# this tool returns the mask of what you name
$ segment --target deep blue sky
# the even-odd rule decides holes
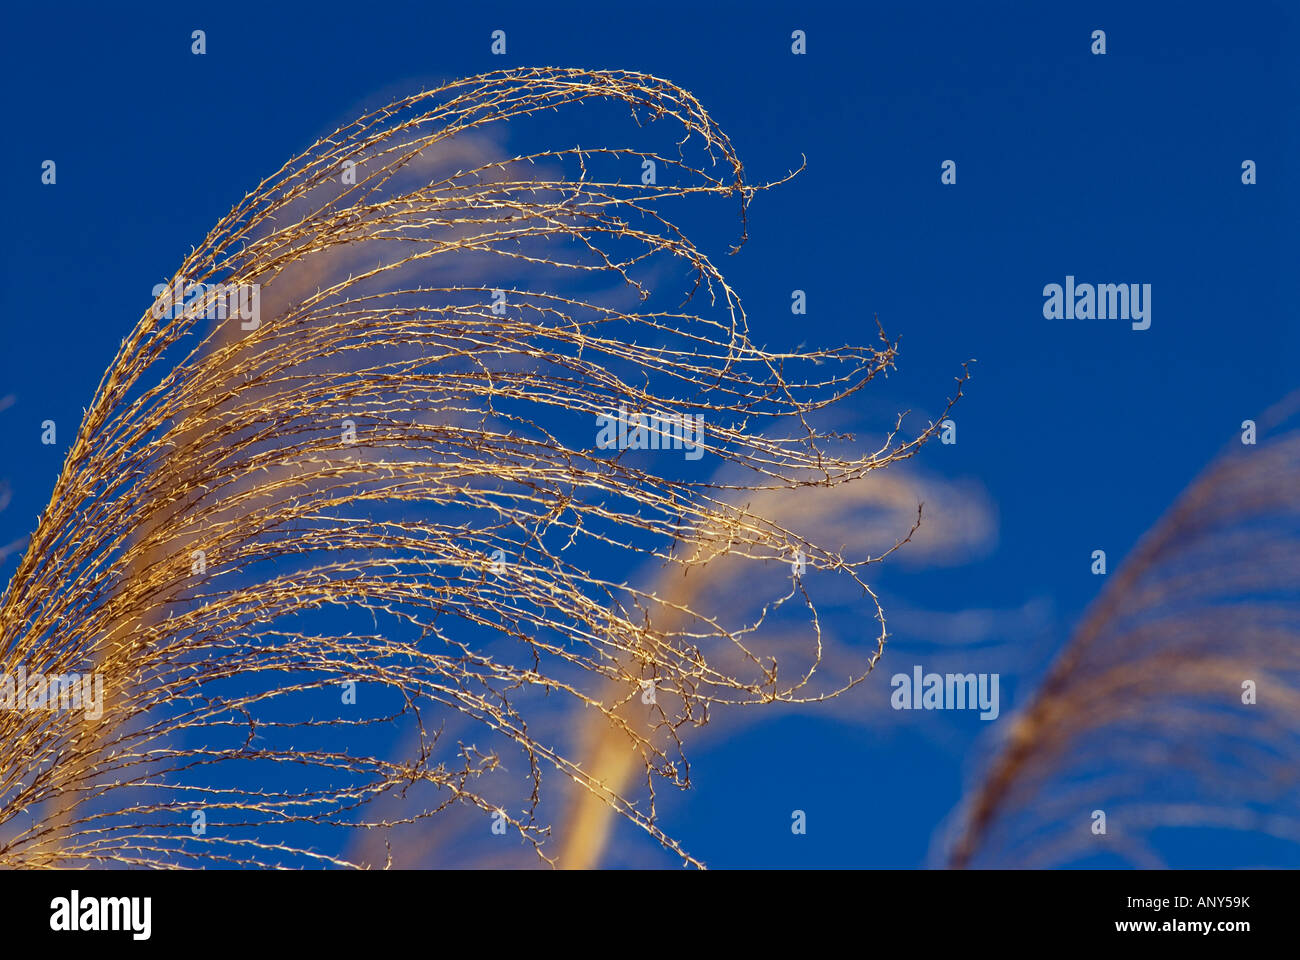
[[[1060,640],[1097,590],[1086,557],[1102,545],[1115,563],[1246,419],[1296,387],[1297,59],[1297,10],[1285,4],[767,4],[604,4],[590,17],[561,4],[275,4],[30,6],[8,13],[3,42],[6,147],[0,154],[6,215],[0,330],[0,393],[17,399],[1,416],[9,453],[0,470],[14,497],[0,519],[0,544],[27,533],[66,449],[39,446],[38,422],[53,417],[69,434],[118,344],[186,251],[264,174],[368,105],[450,78],[520,64],[642,69],[691,89],[731,137],[753,180],[777,178],[807,155],[806,173],[756,201],[745,252],[722,263],[762,343],[868,341],[875,312],[903,345],[899,372],[865,409],[935,411],[963,360],[976,357],[975,377],[958,412],[959,445],[926,449],[924,469],[981,482],[1000,511],[997,549],[978,563],[944,574],[927,600],[942,609],[1015,608],[1034,598],[1050,601]],[[758,727],[701,757],[700,792],[677,820],[686,845],[714,864],[920,865],[936,822],[953,806],[967,771],[957,752],[905,734],[882,738],[839,722],[801,720]],[[1121,320],[1044,321],[1041,288],[1072,273],[1081,281],[1151,283],[1152,328],[1137,333]],[[796,841],[782,826],[795,806],[842,818],[836,829]],[[809,777],[796,788],[772,774],[771,757],[803,757]],[[809,291],[810,315],[796,327],[787,307],[792,288]],[[489,56],[489,33],[507,30],[509,56]],[[790,55],[790,30],[807,30],[809,54]],[[40,185],[40,162],[58,161],[58,186]],[[193,28],[207,30],[208,55],[189,54]],[[1091,30],[1106,30],[1107,55],[1090,55]],[[940,162],[957,161],[957,185],[940,185]],[[1256,161],[1259,184],[1242,186],[1241,162]],[[710,241],[719,254],[735,232],[730,221]],[[772,843],[754,839],[776,818]]]

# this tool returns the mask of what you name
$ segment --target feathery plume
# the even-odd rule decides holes
[[[1254,830],[1300,844],[1300,810],[1296,802],[1300,760],[1300,473],[1300,431],[1292,426],[1296,397],[1261,418],[1258,445],[1235,442],[1183,494],[1148,533],[1099,596],[988,764],[950,827],[945,859],[955,867],[1008,864],[1037,867],[1081,862],[1091,857],[1119,857],[1139,867],[1159,867],[1165,863],[1156,832],[1165,827]]]
[[[685,784],[675,729],[705,719],[709,703],[765,703],[803,698],[818,660],[815,613],[807,667],[790,673],[746,645],[763,620],[737,626],[622,581],[635,557],[690,570],[725,556],[732,562],[788,561],[791,551],[860,585],[865,563],[800,538],[735,495],[844,485],[914,453],[935,428],[903,440],[897,425],[874,451],[845,450],[854,440],[817,427],[818,419],[894,364],[893,343],[773,352],[751,343],[740,298],[669,214],[697,196],[734,201],[743,242],[749,202],[770,184],[749,184],[729,139],[688,92],[650,75],[620,71],[524,68],[463,79],[395,101],[322,138],[249,192],[187,256],[124,341],[97,389],[0,607],[0,664],[6,677],[95,677],[104,690],[92,710],[50,709],[50,682],[24,683],[0,718],[0,867],[350,864],[327,828],[383,829],[465,803],[544,851],[546,828],[535,816],[545,773],[570,778],[693,864],[647,810],[611,792],[567,755],[530,733],[528,712],[547,697],[562,696],[620,723],[621,692],[652,682],[673,706],[654,733],[621,724],[648,779]],[[633,117],[648,145],[500,148],[508,122],[513,145],[577,105]],[[510,805],[488,798],[478,785],[519,756],[530,784]],[[395,820],[368,816],[372,800],[403,793],[424,801]],[[715,484],[692,457],[725,463],[738,479]],[[447,717],[471,721],[476,737],[447,743]],[[695,425],[689,436],[657,436],[646,424]],[[398,759],[382,759],[389,738],[415,745]],[[601,418],[619,442],[601,442]]]

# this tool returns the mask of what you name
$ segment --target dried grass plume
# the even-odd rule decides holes
[[[749,184],[729,139],[688,91],[644,73],[521,68],[464,79],[398,100],[327,135],[255,187],[184,260],[166,286],[198,292],[173,316],[151,304],[126,337],[93,396],[25,552],[0,602],[0,671],[52,675],[91,670],[104,678],[103,715],[33,709],[0,712],[0,867],[349,864],[332,829],[382,830],[396,821],[369,815],[372,799],[404,793],[423,799],[404,819],[421,820],[457,803],[498,818],[549,858],[536,808],[547,777],[570,778],[692,864],[696,861],[656,826],[654,812],[612,793],[560,749],[530,733],[529,710],[555,696],[606,715],[651,783],[686,783],[674,730],[705,719],[710,703],[763,703],[835,694],[872,668],[813,690],[819,635],[810,605],[806,664],[792,671],[748,645],[763,623],[726,624],[679,598],[629,587],[625,572],[646,560],[687,571],[712,562],[788,562],[794,552],[861,585],[867,562],[801,538],[763,514],[772,492],[844,485],[915,452],[933,428],[904,440],[895,427],[872,451],[818,425],[823,412],[842,403],[894,364],[893,343],[770,352],[751,341],[740,297],[671,217],[695,200],[724,200],[737,213],[743,243],[748,205],[767,184]],[[649,451],[595,449],[595,417],[619,410],[704,417],[707,467]],[[553,115],[581,108],[619,117],[635,145],[553,145]],[[651,681],[671,705],[653,732],[622,723],[620,706]],[[260,289],[258,322],[219,316],[210,288]],[[512,802],[488,797],[480,786],[505,764],[519,795]],[[471,720],[476,736],[448,743],[447,717]],[[802,602],[795,583],[769,603]],[[356,684],[356,704],[341,702],[343,684]],[[711,480],[719,463],[737,480]]]

